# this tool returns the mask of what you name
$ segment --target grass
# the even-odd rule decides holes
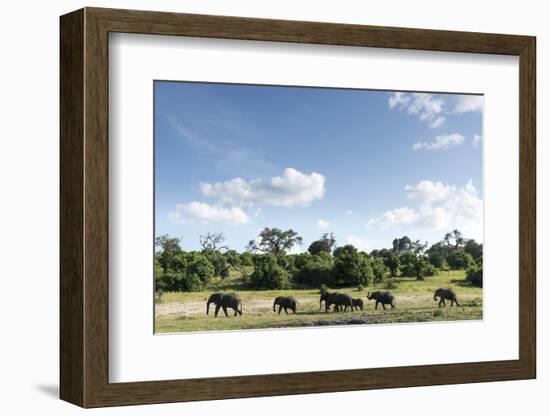
[[[464,283],[464,271],[442,271],[439,276],[427,277],[422,282],[412,278],[392,278],[396,288],[391,290],[396,298],[396,308],[383,310],[381,306],[375,311],[374,304],[366,299],[367,291],[384,290],[385,282],[372,286],[366,287],[359,293],[356,287],[337,290],[346,293],[353,297],[362,297],[366,308],[362,311],[327,313],[319,310],[319,290],[309,289],[254,291],[244,290],[244,285],[235,277],[221,281],[214,281],[207,291],[189,293],[165,292],[156,307],[156,331],[161,333],[176,332],[293,327],[340,324],[351,320],[371,324],[440,321],[473,320],[482,319],[482,289]],[[229,317],[225,317],[221,309],[218,318],[214,318],[212,304],[210,315],[206,315],[206,300],[213,291],[238,291],[242,299],[243,315],[234,317],[232,309],[228,309]],[[434,291],[440,287],[450,287],[454,289],[460,302],[460,307],[452,307],[439,308],[433,298]],[[297,314],[285,315],[284,309],[279,316],[272,308],[272,301],[277,296],[294,296],[299,302]]]

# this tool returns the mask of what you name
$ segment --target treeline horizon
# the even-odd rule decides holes
[[[227,279],[232,269],[241,275],[245,288],[261,290],[337,287],[366,287],[397,277],[413,277],[419,280],[436,275],[442,270],[466,270],[466,282],[482,288],[483,245],[473,239],[465,238],[458,229],[445,234],[441,240],[431,245],[405,236],[393,240],[392,247],[372,250],[368,253],[360,250],[351,244],[337,246],[334,234],[325,233],[309,245],[306,252],[289,254],[293,247],[303,244],[303,239],[296,231],[265,227],[247,246],[245,251],[239,252],[227,246],[225,236],[220,231],[199,236],[200,250],[185,251],[180,245],[181,239],[165,235],[155,238],[155,290],[159,293],[166,291],[180,291],[187,292],[204,290],[214,278]]]

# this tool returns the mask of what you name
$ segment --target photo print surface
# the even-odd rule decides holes
[[[483,95],[189,82],[154,81],[154,151],[155,199],[154,308],[156,333],[214,331],[475,320],[483,319],[483,167],[482,163]]]

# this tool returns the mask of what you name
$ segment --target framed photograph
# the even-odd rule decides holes
[[[61,352],[61,398],[83,407],[93,407],[524,379],[536,378],[536,321],[535,37],[91,8],[61,16]]]

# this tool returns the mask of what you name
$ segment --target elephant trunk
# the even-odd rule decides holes
[[[437,299],[437,291],[434,295],[434,301],[438,300]]]
[[[369,291],[367,294],[367,299],[371,300],[371,296]]]
[[[211,302],[210,299],[207,303],[206,313],[208,316],[209,312],[209,306]]]
[[[277,303],[277,300],[275,300],[273,306],[273,312],[275,312]]]

